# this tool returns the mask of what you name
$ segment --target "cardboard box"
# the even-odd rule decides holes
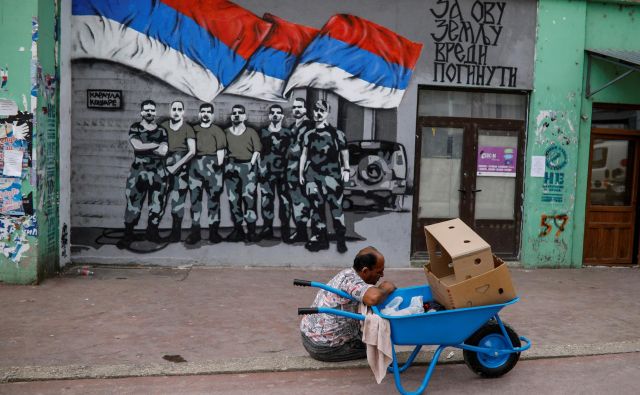
[[[493,269],[487,272],[463,281],[458,282],[452,272],[448,275],[444,276],[437,276],[433,270],[432,263],[424,265],[424,268],[434,299],[447,309],[451,309],[480,306],[507,302],[516,297],[509,270],[506,264],[499,258],[493,255]]]
[[[490,245],[479,236],[460,219],[453,219],[424,227],[432,270],[440,279],[454,273],[456,282],[460,282],[492,270],[494,266]]]

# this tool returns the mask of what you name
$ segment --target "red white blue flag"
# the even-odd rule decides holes
[[[270,24],[247,10],[227,0],[73,0],[72,15],[72,59],[93,58],[117,62],[150,73],[182,91],[204,101],[210,102],[237,77],[270,30]]]
[[[262,44],[249,60],[245,69],[240,75],[224,92],[234,94],[271,101],[287,101],[283,96],[286,81],[293,71],[299,57],[318,32],[318,29],[289,22],[276,16],[266,13],[263,19],[272,24],[271,31]]]
[[[393,108],[399,105],[409,82],[422,48],[422,44],[413,42],[379,25],[356,16],[342,14],[333,16],[325,25],[303,53],[297,66],[287,83],[285,90],[285,96],[294,88],[309,87],[331,90],[358,105],[374,108]]]

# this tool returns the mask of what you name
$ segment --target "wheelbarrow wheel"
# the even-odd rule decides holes
[[[466,365],[474,372],[482,377],[489,378],[494,378],[499,377],[507,373],[515,366],[519,359],[520,353],[503,354],[496,356],[478,352],[464,350],[463,355]],[[494,320],[490,320],[467,339],[464,344],[480,347],[498,349],[510,349],[512,343],[514,347],[520,347],[521,343],[517,334],[507,323],[503,323],[511,341],[505,338],[498,323]]]

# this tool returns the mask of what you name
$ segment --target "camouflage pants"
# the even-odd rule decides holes
[[[310,203],[307,197],[303,186],[301,186],[298,180],[287,182],[287,193],[295,224],[302,224],[306,225],[310,217]]]
[[[202,212],[203,190],[207,192],[208,226],[220,223],[220,210],[219,206],[220,198],[223,188],[223,167],[218,165],[216,155],[204,155],[194,158],[191,162],[189,172],[189,186],[191,202],[191,214],[192,224],[199,225],[200,223]]]
[[[170,187],[169,198],[172,215],[182,219],[184,216],[185,205],[187,193],[189,189],[189,162],[177,170],[173,175]],[[177,163],[186,153],[184,152],[175,152],[170,154],[167,160],[167,166]]]
[[[235,225],[241,225],[244,218],[248,225],[257,222],[256,202],[257,200],[257,181],[256,166],[248,162],[240,162],[231,160],[225,166],[225,185],[227,190],[229,201],[232,220]]]
[[[341,181],[331,176],[324,176],[322,179],[308,180],[306,184],[306,193],[311,205],[311,230],[312,236],[318,237],[327,230],[325,211],[325,203],[329,204],[334,227],[336,234],[344,234],[346,230],[342,206],[343,198],[343,187]]]
[[[279,200],[279,218],[282,226],[288,225],[291,217],[291,203],[286,192],[286,184],[284,176],[284,173],[272,173],[261,175],[260,187],[261,197],[261,212],[263,220],[265,224],[272,224],[275,216],[274,209],[276,197],[277,196]]]
[[[158,226],[164,213],[164,211],[167,183],[167,172],[162,159],[136,157],[131,166],[130,173],[127,179],[125,194],[127,202],[125,213],[125,224],[136,226],[140,217],[143,204],[146,196],[149,211],[148,220],[148,225]]]

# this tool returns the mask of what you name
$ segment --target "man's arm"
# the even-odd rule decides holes
[[[223,165],[224,161],[225,151],[224,149],[220,149],[216,151],[218,163],[219,166]]]
[[[307,150],[306,145],[302,150],[299,166],[299,180],[301,185],[305,185],[304,174],[304,169],[306,165],[307,157]]]
[[[135,151],[144,151],[153,150],[159,147],[159,143],[144,143],[140,140],[138,138],[132,137],[129,140],[131,145]]]
[[[387,281],[383,281],[380,285],[369,288],[365,293],[363,299],[363,303],[368,306],[372,306],[380,304],[386,300],[387,296],[393,292],[397,287],[392,283]]]
[[[165,142],[163,142],[159,144],[158,148],[157,148],[154,150],[153,151],[155,154],[163,157],[167,155],[168,151],[168,144]]]
[[[251,164],[252,166],[256,164],[260,157],[260,152],[256,151],[254,151],[251,160]]]
[[[342,168],[341,173],[342,181],[346,183],[349,181],[350,172],[349,157],[349,153],[348,149],[345,149],[340,152],[342,157]]]
[[[196,140],[192,138],[188,138],[187,140],[188,152],[179,160],[173,165],[166,168],[171,174],[175,174],[180,167],[186,163],[195,156],[196,150]]]

